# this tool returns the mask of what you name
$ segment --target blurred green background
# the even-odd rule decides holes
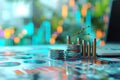
[[[74,41],[75,42],[77,37],[80,37],[80,39],[90,40],[95,37],[97,38],[97,41],[99,45],[104,45],[105,43],[104,39],[105,37],[105,32],[107,28],[108,20],[109,20],[110,6],[111,0],[0,0],[0,46],[4,46],[23,45],[30,45],[49,44],[65,44],[66,42],[66,35],[70,35],[73,42]]]

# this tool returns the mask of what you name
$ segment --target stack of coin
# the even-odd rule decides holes
[[[93,58],[96,58],[96,38],[93,39],[92,50]]]
[[[67,49],[65,55],[66,55],[65,58],[67,60],[76,60],[80,59],[81,54],[80,51],[81,53],[80,47],[81,46],[73,43],[71,45],[70,43],[67,47]]]
[[[64,60],[64,50],[60,49],[51,49],[49,55],[49,56],[51,59],[60,60]]]
[[[88,57],[90,60],[91,54],[91,49],[90,42],[88,42],[87,45],[87,51]]]
[[[69,44],[67,47],[67,51],[72,52],[79,53],[80,51],[80,45],[73,44]]]
[[[86,57],[86,45],[85,40],[82,40],[82,56],[85,57]]]

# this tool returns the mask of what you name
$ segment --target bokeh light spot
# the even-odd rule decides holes
[[[19,37],[15,37],[14,40],[15,43],[19,43],[20,42],[20,38]]]
[[[63,31],[63,30],[62,26],[58,26],[57,28],[57,32],[60,33],[64,32]]]
[[[75,4],[75,0],[70,0],[69,3],[69,4],[72,8]]]
[[[22,32],[22,34],[26,35],[27,34],[27,30],[25,29],[23,29]]]
[[[55,44],[55,39],[53,38],[50,39],[50,44]]]
[[[105,41],[103,40],[101,40],[100,45],[103,46],[105,45]]]
[[[96,38],[101,38],[105,35],[104,34],[101,30],[97,30],[96,33]]]
[[[62,8],[62,17],[65,18],[67,17],[68,13],[68,6],[67,5],[63,5]]]
[[[14,28],[11,28],[10,30],[11,34],[14,34],[15,31]]]
[[[83,17],[85,17],[87,13],[87,10],[88,6],[84,5],[83,6],[81,10],[81,13]]]
[[[5,29],[4,32],[4,36],[6,39],[10,38],[11,34],[10,29]]]

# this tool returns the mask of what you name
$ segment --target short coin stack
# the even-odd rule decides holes
[[[49,55],[49,56],[51,59],[60,60],[64,60],[64,50],[60,49],[51,49]]]

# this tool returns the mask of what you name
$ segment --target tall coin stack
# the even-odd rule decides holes
[[[67,49],[65,53],[65,60],[69,61],[73,60],[77,60],[80,59],[81,53],[80,43],[80,39],[78,37],[77,40],[77,44],[73,42],[71,44],[70,37],[71,36],[67,36]]]

